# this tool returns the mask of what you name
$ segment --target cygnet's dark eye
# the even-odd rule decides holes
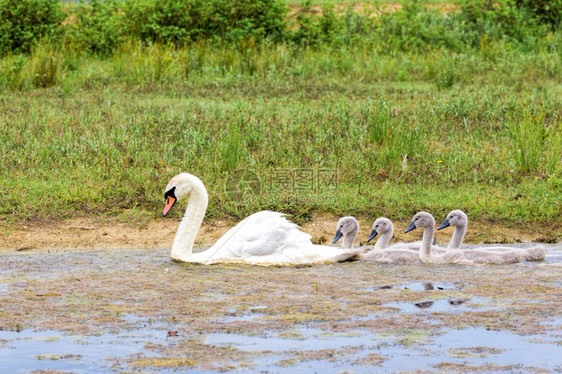
[[[416,216],[415,221],[417,221],[419,217],[417,217]]]

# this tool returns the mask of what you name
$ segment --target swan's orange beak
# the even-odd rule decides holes
[[[171,196],[167,196],[166,199],[166,203],[163,212],[163,216],[167,216],[166,215],[174,205],[176,203],[177,199]]]

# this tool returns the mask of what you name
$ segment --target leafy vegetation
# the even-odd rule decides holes
[[[12,221],[91,215],[127,217],[132,208],[135,215],[156,216],[161,212],[163,188],[174,173],[188,171],[200,176],[210,189],[209,217],[243,216],[261,209],[274,209],[294,214],[299,222],[317,211],[408,219],[417,210],[426,209],[438,215],[456,208],[465,209],[473,219],[496,219],[509,224],[546,222],[562,228],[562,120],[560,105],[562,97],[562,32],[542,12],[515,2],[468,2],[446,15],[416,3],[406,3],[401,9],[372,16],[371,8],[355,9],[345,6],[307,4],[287,7],[282,1],[254,1],[239,7],[228,1],[99,1],[66,7],[67,21],[53,24],[57,32],[39,33],[34,42],[18,49],[3,44],[0,65],[0,218]],[[252,171],[260,180],[259,194],[234,199],[230,191],[231,176],[243,168]],[[337,174],[337,188],[320,188],[318,179],[311,185],[281,183],[280,176],[285,171],[291,181],[311,174],[315,179],[325,170]]]
[[[58,0],[46,0],[42,1],[34,0],[0,0],[0,36],[0,54],[11,52],[29,52],[36,43],[43,38],[55,38],[61,30],[64,16]]]

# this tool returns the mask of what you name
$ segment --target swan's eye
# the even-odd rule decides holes
[[[416,222],[418,219],[418,217],[416,217],[415,220]]]

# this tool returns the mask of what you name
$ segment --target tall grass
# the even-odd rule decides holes
[[[342,95],[347,89],[342,87],[314,100],[303,98],[298,89],[284,96],[252,96],[234,87],[220,86],[212,91],[205,85],[192,87],[189,97],[178,95],[164,83],[152,87],[151,91],[124,89],[118,82],[93,90],[78,90],[63,98],[56,87],[36,92],[32,103],[20,95],[3,95],[0,102],[1,214],[22,218],[66,217],[77,214],[118,214],[133,207],[146,214],[160,210],[162,189],[172,175],[183,170],[200,175],[212,194],[209,216],[244,215],[263,208],[276,209],[306,217],[313,211],[333,211],[339,214],[378,214],[383,210],[403,219],[419,208],[438,212],[460,206],[480,216],[517,220],[560,220],[552,204],[562,187],[560,156],[560,120],[555,102],[537,101],[513,102],[511,94],[492,102],[479,102],[480,93],[471,93],[471,86],[465,91],[442,92],[429,85],[422,90],[422,95],[431,95],[433,103],[417,102],[420,86],[409,84],[397,95],[394,82],[382,85],[376,83],[377,97],[351,99]],[[316,170],[322,169],[337,170],[338,189],[327,193],[333,199],[317,198],[325,193],[270,186],[271,177],[280,170]],[[513,121],[511,110],[522,113],[530,124],[547,126],[539,132],[542,146],[537,144],[537,168],[524,168],[510,146],[519,138],[526,153],[535,148],[524,148],[526,140],[502,125]],[[229,176],[241,169],[253,171],[263,183],[258,199],[243,201],[231,200],[224,186]],[[469,198],[444,200],[440,194],[449,189]],[[298,81],[303,87],[325,86],[321,81]],[[494,97],[496,91],[490,86],[485,93]],[[480,194],[495,196],[493,201],[484,200]],[[516,197],[517,211],[510,206]],[[542,122],[532,117],[549,119]],[[528,188],[535,186],[530,196]]]
[[[561,112],[554,112],[552,118],[547,118],[547,113],[539,110],[530,110],[525,108],[522,113],[510,118],[507,126],[512,144],[511,150],[515,164],[520,171],[524,173],[541,173],[545,175],[550,175],[561,169],[562,165],[562,126],[559,117]]]
[[[32,76],[31,80],[34,87],[43,88],[54,86],[57,82],[60,71],[60,67],[62,58],[59,52],[52,46],[44,44],[39,44],[36,48],[32,56],[30,70]]]
[[[276,209],[305,218],[315,211],[377,215],[385,212],[402,219],[423,208],[438,213],[457,208],[465,209],[475,218],[498,218],[509,222],[534,221],[562,223],[559,208],[562,191],[562,129],[560,109],[562,98],[561,31],[538,32],[533,42],[525,43],[513,36],[502,38],[490,31],[490,37],[473,33],[474,41],[458,47],[452,37],[439,34],[443,26],[461,27],[452,19],[416,18],[413,5],[408,14],[381,19],[380,29],[370,30],[351,14],[336,19],[308,20],[308,27],[325,27],[337,41],[321,38],[313,43],[293,39],[274,43],[268,39],[243,38],[231,44],[203,40],[179,45],[125,38],[98,45],[112,45],[112,53],[84,49],[76,40],[53,45],[48,39],[35,44],[28,54],[7,54],[0,59],[0,219],[66,218],[77,214],[116,215],[131,209],[152,216],[161,210],[162,189],[173,174],[187,170],[200,176],[211,190],[209,216],[246,215],[261,208]],[[338,183],[336,191],[298,190],[269,183],[282,170],[336,170]],[[263,185],[257,198],[238,202],[224,188],[229,177],[245,169],[255,173]],[[379,46],[374,41],[381,30],[396,32],[388,43]],[[343,20],[348,28],[344,36],[333,30]],[[455,28],[455,38],[467,30]],[[411,34],[418,25],[422,34]],[[409,37],[417,38],[412,45],[407,43]],[[354,40],[353,35],[363,36],[365,40]]]

